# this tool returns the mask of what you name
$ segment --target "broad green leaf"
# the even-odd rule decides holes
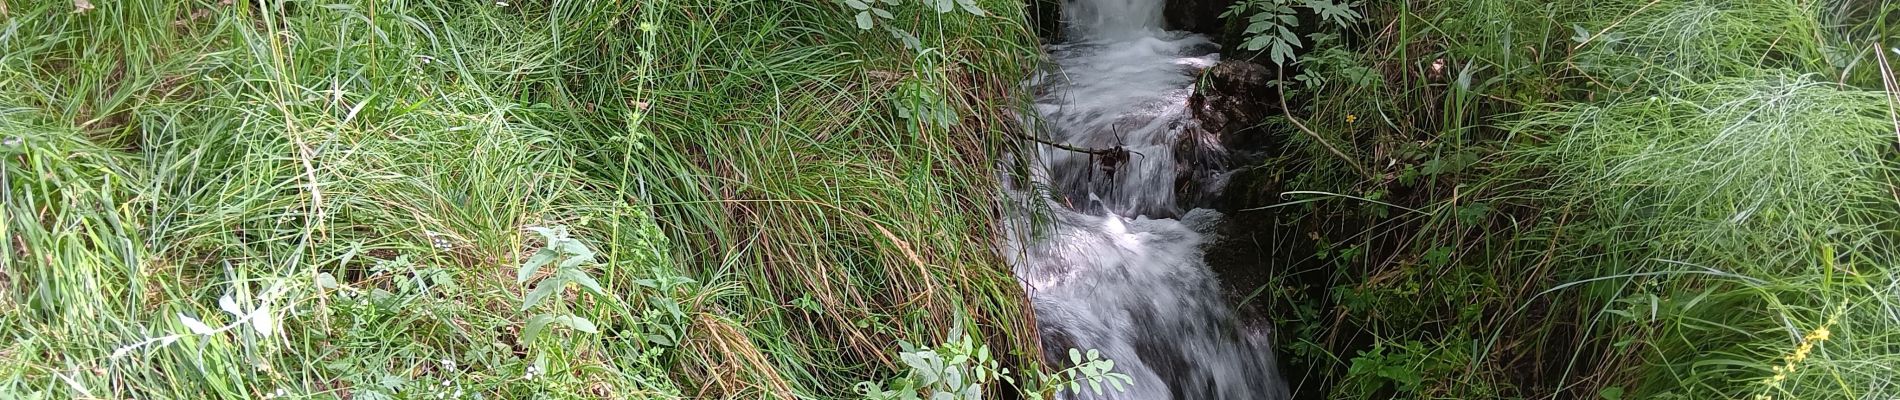
[[[1257,51],[1266,47],[1270,44],[1273,37],[1269,36],[1255,36],[1244,43],[1243,46],[1250,51]]]
[[[573,256],[568,256],[568,260],[561,260],[561,265],[556,265],[561,269],[576,269],[576,267],[581,267],[581,265],[589,264],[589,262],[593,262],[593,256]]]
[[[1599,392],[1599,397],[1604,400],[1621,400],[1624,394],[1624,389],[1620,387],[1612,386],[1602,388]]]
[[[560,229],[547,227],[529,227],[528,229],[541,235],[547,241],[549,246],[551,247],[564,236]]]
[[[872,28],[873,26],[872,14],[867,11],[861,11],[856,14],[856,22],[859,29],[868,30]]]
[[[520,338],[520,342],[524,344],[531,344],[537,340],[540,335],[544,332],[547,325],[555,319],[555,316],[548,314],[541,314],[533,316],[529,319],[524,329]]]
[[[583,317],[568,315],[556,319],[564,325],[576,330],[587,333],[598,333],[596,325],[591,321]]]
[[[314,284],[321,289],[330,289],[337,288],[339,285],[334,275],[326,272],[319,272],[314,277]]]
[[[660,298],[653,298],[652,301],[660,306],[661,309],[667,311],[673,318],[684,318],[685,314],[676,301],[670,298],[658,297]]]
[[[530,293],[526,295],[523,302],[522,311],[529,310],[550,296],[556,294],[567,282],[566,280],[557,278],[549,278],[541,281]]]
[[[553,261],[557,256],[556,252],[544,249],[531,256],[519,269],[517,275],[517,283],[525,283],[542,267]]]
[[[967,12],[973,15],[982,16],[986,15],[986,12],[977,4],[975,0],[957,0],[957,3]]]
[[[601,285],[593,278],[586,273],[579,270],[570,270],[566,272],[567,278],[593,294],[601,296],[607,296]]]
[[[914,370],[921,371],[930,369],[930,365],[919,355],[921,353],[904,353],[900,354],[900,360]]]
[[[651,343],[663,346],[671,347],[676,345],[674,340],[664,335],[656,334],[645,334],[645,339]]]
[[[1255,35],[1264,32],[1269,29],[1274,27],[1276,25],[1269,23],[1265,23],[1258,22],[1249,24],[1244,33],[1248,35]]]

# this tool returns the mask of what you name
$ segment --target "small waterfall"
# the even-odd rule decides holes
[[[1064,3],[1063,14],[1070,30],[1080,36],[1107,38],[1135,32],[1157,30],[1161,28],[1163,7],[1166,1],[1142,0],[1071,0]]]
[[[1096,349],[1115,361],[1115,370],[1135,377],[1135,386],[1126,392],[1099,396],[1089,393],[1067,395],[1082,399],[1287,399],[1265,332],[1241,328],[1204,261],[1201,246],[1222,217],[1218,212],[1179,203],[1174,195],[1177,180],[1182,149],[1218,150],[1213,143],[1180,144],[1198,124],[1187,109],[1196,71],[1213,65],[1220,57],[1205,36],[1160,30],[1163,0],[1069,0],[1064,11],[1073,40],[1047,48],[1057,67],[1027,82],[1039,90],[1037,104],[1046,140],[1091,149],[1123,148],[1129,151],[1128,158],[1108,166],[1100,156],[1038,144],[1028,187],[1047,189],[1034,195],[1049,205],[1041,230],[1025,214],[1009,223],[1008,258],[1031,298],[1052,360],[1062,360],[1067,348]]]

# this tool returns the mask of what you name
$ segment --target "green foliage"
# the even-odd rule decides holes
[[[931,13],[932,18],[881,19],[879,24],[917,34],[902,41],[867,35],[829,4],[752,0],[581,2],[338,1],[318,2],[122,1],[75,10],[73,2],[7,2],[0,13],[0,208],[0,398],[618,398],[835,397],[883,368],[862,357],[960,312],[989,321],[1023,321],[1017,286],[987,247],[993,165],[984,163],[989,131],[1010,99],[994,82],[1020,82],[1033,49],[1016,6],[1000,1],[964,2],[983,12]],[[997,324],[980,335],[1013,348],[1028,342],[1019,324]],[[897,82],[913,82],[908,97],[928,107],[916,123],[898,114]],[[803,295],[825,314],[785,306]]]
[[[1890,363],[1900,338],[1891,293],[1900,200],[1895,200],[1892,101],[1882,77],[1893,72],[1869,47],[1897,39],[1887,22],[1900,5],[1889,1],[1620,1],[1581,3],[1514,0],[1454,0],[1370,5],[1366,12],[1380,30],[1344,33],[1347,43],[1306,53],[1292,105],[1310,126],[1381,168],[1375,180],[1346,176],[1298,132],[1270,174],[1293,193],[1329,192],[1360,202],[1315,202],[1298,198],[1272,210],[1302,233],[1275,245],[1304,250],[1283,262],[1300,264],[1297,275],[1278,277],[1260,292],[1276,293],[1283,347],[1295,374],[1334,398],[1882,398],[1893,394]],[[1854,325],[1854,338],[1842,337],[1842,325]]]
[[[1556,202],[1572,202],[1592,212],[1603,225],[1590,227],[1590,238],[1612,250],[1640,251],[1632,257],[1660,257],[1728,270],[1741,265],[1776,271],[1804,264],[1814,239],[1859,246],[1879,243],[1880,229],[1899,218],[1886,191],[1892,163],[1883,159],[1894,139],[1887,101],[1881,93],[1841,89],[1833,84],[1795,75],[1762,79],[1731,79],[1679,86],[1675,93],[1647,98],[1635,97],[1605,102],[1560,105],[1538,110],[1511,128],[1519,132],[1562,132],[1543,143],[1525,147],[1513,156],[1549,172],[1553,178],[1546,196]],[[1654,242],[1631,249],[1622,243]]]
[[[1071,367],[1052,373],[1029,371],[1031,377],[1020,380],[993,358],[988,345],[978,343],[957,329],[953,329],[947,342],[935,347],[919,349],[907,342],[899,342],[903,350],[899,355],[908,371],[904,376],[883,383],[861,382],[855,387],[866,399],[917,400],[963,399],[974,400],[983,398],[983,388],[998,383],[1015,385],[1027,399],[1045,399],[1060,391],[1082,394],[1085,385],[1090,392],[1101,395],[1109,391],[1120,392],[1133,383],[1131,376],[1111,371],[1115,362],[1101,357],[1098,351],[1090,350],[1085,353],[1071,348],[1068,353]]]
[[[1299,61],[1295,49],[1303,46],[1302,36],[1297,33],[1301,23],[1295,7],[1304,8],[1318,16],[1321,21],[1342,28],[1358,23],[1363,17],[1359,12],[1354,10],[1357,4],[1343,0],[1297,0],[1266,0],[1243,0],[1232,4],[1221,16],[1225,19],[1246,21],[1242,32],[1244,39],[1240,47],[1250,51],[1266,51],[1275,64],[1286,65]]]
[[[988,15],[976,0],[910,0],[917,5],[913,7],[905,7],[905,0],[838,0],[854,12],[853,16],[856,26],[862,30],[870,30],[876,27],[881,27],[894,39],[901,41],[908,48],[918,51],[924,50],[923,44],[915,34],[893,26],[891,22],[899,17],[891,9],[903,10],[913,8],[929,10],[939,14],[949,13],[959,8],[973,16],[984,16]]]
[[[580,239],[569,237],[566,227],[529,227],[528,229],[541,235],[546,244],[526,261],[517,271],[517,283],[525,284],[547,265],[554,264],[556,268],[551,275],[541,279],[522,301],[521,310],[526,311],[531,310],[551,296],[560,298],[568,285],[576,285],[594,296],[609,296],[601,286],[584,268],[596,264],[595,253]],[[585,318],[553,311],[530,316],[520,338],[525,342],[534,343],[550,324],[563,326],[585,333],[598,333],[595,323]],[[558,304],[550,307],[557,310],[565,307]]]
[[[1816,2],[1774,1],[1735,2],[1698,0],[1656,3],[1618,2],[1589,10],[1589,24],[1572,24],[1569,45],[1578,49],[1572,60],[1578,71],[1599,82],[1623,90],[1668,90],[1679,84],[1706,82],[1720,78],[1753,78],[1763,72],[1782,68],[1819,73],[1835,72],[1824,51],[1828,43],[1817,40],[1824,34],[1819,15],[1825,12]]]

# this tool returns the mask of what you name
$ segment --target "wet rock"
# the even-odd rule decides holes
[[[1219,39],[1224,31],[1224,23],[1220,17],[1237,0],[1169,0],[1164,9],[1164,20],[1168,29],[1186,31],[1198,33]]]
[[[1255,152],[1273,144],[1267,131],[1260,126],[1278,106],[1279,92],[1271,85],[1276,71],[1263,65],[1241,60],[1224,60],[1204,72],[1203,84],[1189,100],[1191,109],[1204,128],[1220,138],[1221,145],[1237,152]]]
[[[1276,143],[1275,136],[1261,126],[1271,112],[1277,109],[1278,93],[1270,85],[1273,71],[1261,65],[1245,61],[1229,60],[1220,62],[1201,72],[1202,78],[1194,93],[1189,96],[1187,106],[1191,114],[1174,148],[1177,164],[1176,197],[1183,205],[1203,207],[1218,207],[1227,203],[1232,166],[1251,165],[1260,160]]]

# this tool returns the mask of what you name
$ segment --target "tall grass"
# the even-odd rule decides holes
[[[70,2],[14,2],[0,14],[0,134],[4,139],[5,257],[0,259],[0,397],[17,398],[530,398],[777,398],[846,396],[852,383],[888,374],[896,340],[933,342],[954,325],[1023,353],[1017,362],[1030,367],[1034,350],[1017,287],[990,249],[995,136],[1033,52],[1018,3],[985,1],[986,16],[903,10],[895,24],[920,39],[917,50],[880,31],[859,31],[842,5],[819,2],[654,0],[631,2],[101,2],[78,12]],[[514,281],[514,268],[540,244],[524,228],[559,225],[599,250],[602,262],[588,267],[612,296],[558,295],[560,306],[600,326],[524,338],[526,287]],[[903,118],[896,104],[921,100],[959,115],[952,125]],[[231,329],[197,335],[193,321]]]
[[[1676,1],[1541,2],[1506,0],[1401,1],[1372,8],[1382,23],[1308,59],[1305,72],[1329,79],[1309,89],[1308,121],[1357,145],[1366,165],[1384,165],[1377,179],[1293,179],[1290,189],[1332,191],[1416,209],[1405,213],[1371,202],[1305,203],[1304,221],[1291,226],[1310,232],[1316,256],[1299,261],[1323,272],[1319,290],[1293,290],[1316,279],[1281,283],[1290,352],[1323,382],[1303,386],[1335,398],[1867,398],[1895,397],[1894,356],[1900,337],[1893,268],[1900,203],[1894,184],[1896,105],[1881,81],[1894,72],[1875,56],[1900,40],[1886,22],[1900,7],[1892,2]],[[1283,175],[1326,176],[1327,170],[1294,162],[1274,166]],[[1372,85],[1353,81],[1366,70],[1378,72]]]
[[[1728,79],[1680,86],[1666,97],[1635,98],[1534,110],[1510,129],[1521,134],[1550,136],[1505,157],[1549,177],[1536,201],[1587,216],[1565,228],[1573,232],[1557,264],[1576,268],[1555,274],[1575,282],[1579,306],[1603,312],[1587,316],[1588,324],[1603,328],[1601,340],[1578,340],[1583,347],[1610,346],[1616,350],[1593,365],[1573,365],[1593,357],[1573,357],[1567,369],[1600,371],[1605,387],[1628,387],[1633,395],[1688,398],[1743,397],[1755,393],[1802,398],[1854,398],[1891,392],[1890,368],[1872,367],[1891,362],[1900,324],[1891,313],[1893,227],[1900,208],[1891,185],[1893,128],[1885,95],[1794,76],[1759,79]],[[1820,349],[1792,357],[1803,346]],[[1791,374],[1775,369],[1799,365]],[[1817,375],[1836,378],[1824,385]]]

